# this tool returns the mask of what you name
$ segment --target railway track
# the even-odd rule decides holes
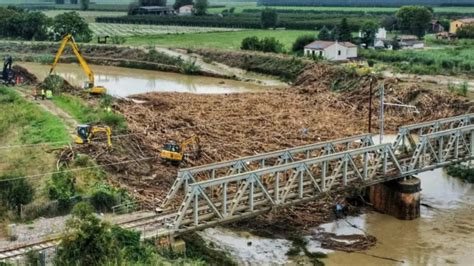
[[[12,245],[4,248],[0,248],[0,261],[4,261],[9,259],[13,259],[24,255],[31,251],[41,251],[56,247],[61,241],[62,234],[54,234],[44,239]],[[147,232],[147,230],[153,230],[161,226],[166,226],[169,221],[174,219],[176,214],[170,211],[164,213],[149,215],[129,220],[112,223],[126,229],[133,229],[141,232],[143,239],[143,234]]]

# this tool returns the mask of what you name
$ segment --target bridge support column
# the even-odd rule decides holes
[[[410,178],[395,180],[379,184],[369,187],[369,199],[375,210],[395,217],[402,220],[412,220],[418,218],[420,215],[420,202],[421,180],[415,177],[410,177]]]

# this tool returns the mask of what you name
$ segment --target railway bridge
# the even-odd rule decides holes
[[[372,135],[366,134],[240,158],[233,160],[180,170],[173,185],[161,206],[163,212],[125,222],[120,226],[141,231],[143,239],[154,238],[173,238],[182,234],[226,223],[254,217],[276,209],[318,199],[328,193],[372,186],[392,180],[408,179],[419,173],[474,159],[474,113],[401,127],[393,143],[374,144]],[[56,246],[60,237],[53,237],[46,240],[0,249],[0,261],[20,256],[31,250],[43,250]]]

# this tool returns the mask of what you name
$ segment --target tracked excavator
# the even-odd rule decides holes
[[[189,138],[178,144],[176,141],[171,141],[165,144],[160,152],[160,156],[165,162],[169,162],[174,165],[178,166],[187,158],[191,157],[195,158],[199,158],[201,154],[200,140],[199,140],[198,136],[194,135]]]
[[[84,125],[78,125],[76,129],[77,134],[75,138],[75,142],[78,144],[84,144],[91,143],[94,138],[95,137],[99,134],[105,134],[107,139],[107,143],[110,148],[112,146],[111,137],[112,133],[110,127],[101,125],[96,125],[86,124]]]
[[[57,52],[49,73],[51,75],[55,68],[66,46],[68,43],[71,47],[81,66],[88,78],[84,85],[84,89],[91,94],[97,94],[101,95],[107,92],[106,88],[102,86],[96,86],[94,82],[94,75],[80,51],[72,35],[68,33],[62,40],[60,47]]]
[[[14,73],[12,69],[13,58],[10,56],[6,56],[4,62],[1,79],[1,82],[8,85],[15,85],[15,77]]]

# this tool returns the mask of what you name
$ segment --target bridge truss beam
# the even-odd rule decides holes
[[[330,191],[338,191],[353,187],[362,187],[398,178],[407,177],[425,171],[455,163],[474,159],[474,125],[441,131],[421,136],[415,150],[410,154],[396,154],[392,144],[384,144],[368,146],[303,160],[214,179],[197,182],[189,185],[189,189],[177,213],[172,230],[177,234],[239,219],[243,217],[254,216],[274,208],[298,203],[316,198]],[[220,195],[216,195],[213,191],[221,191]]]

